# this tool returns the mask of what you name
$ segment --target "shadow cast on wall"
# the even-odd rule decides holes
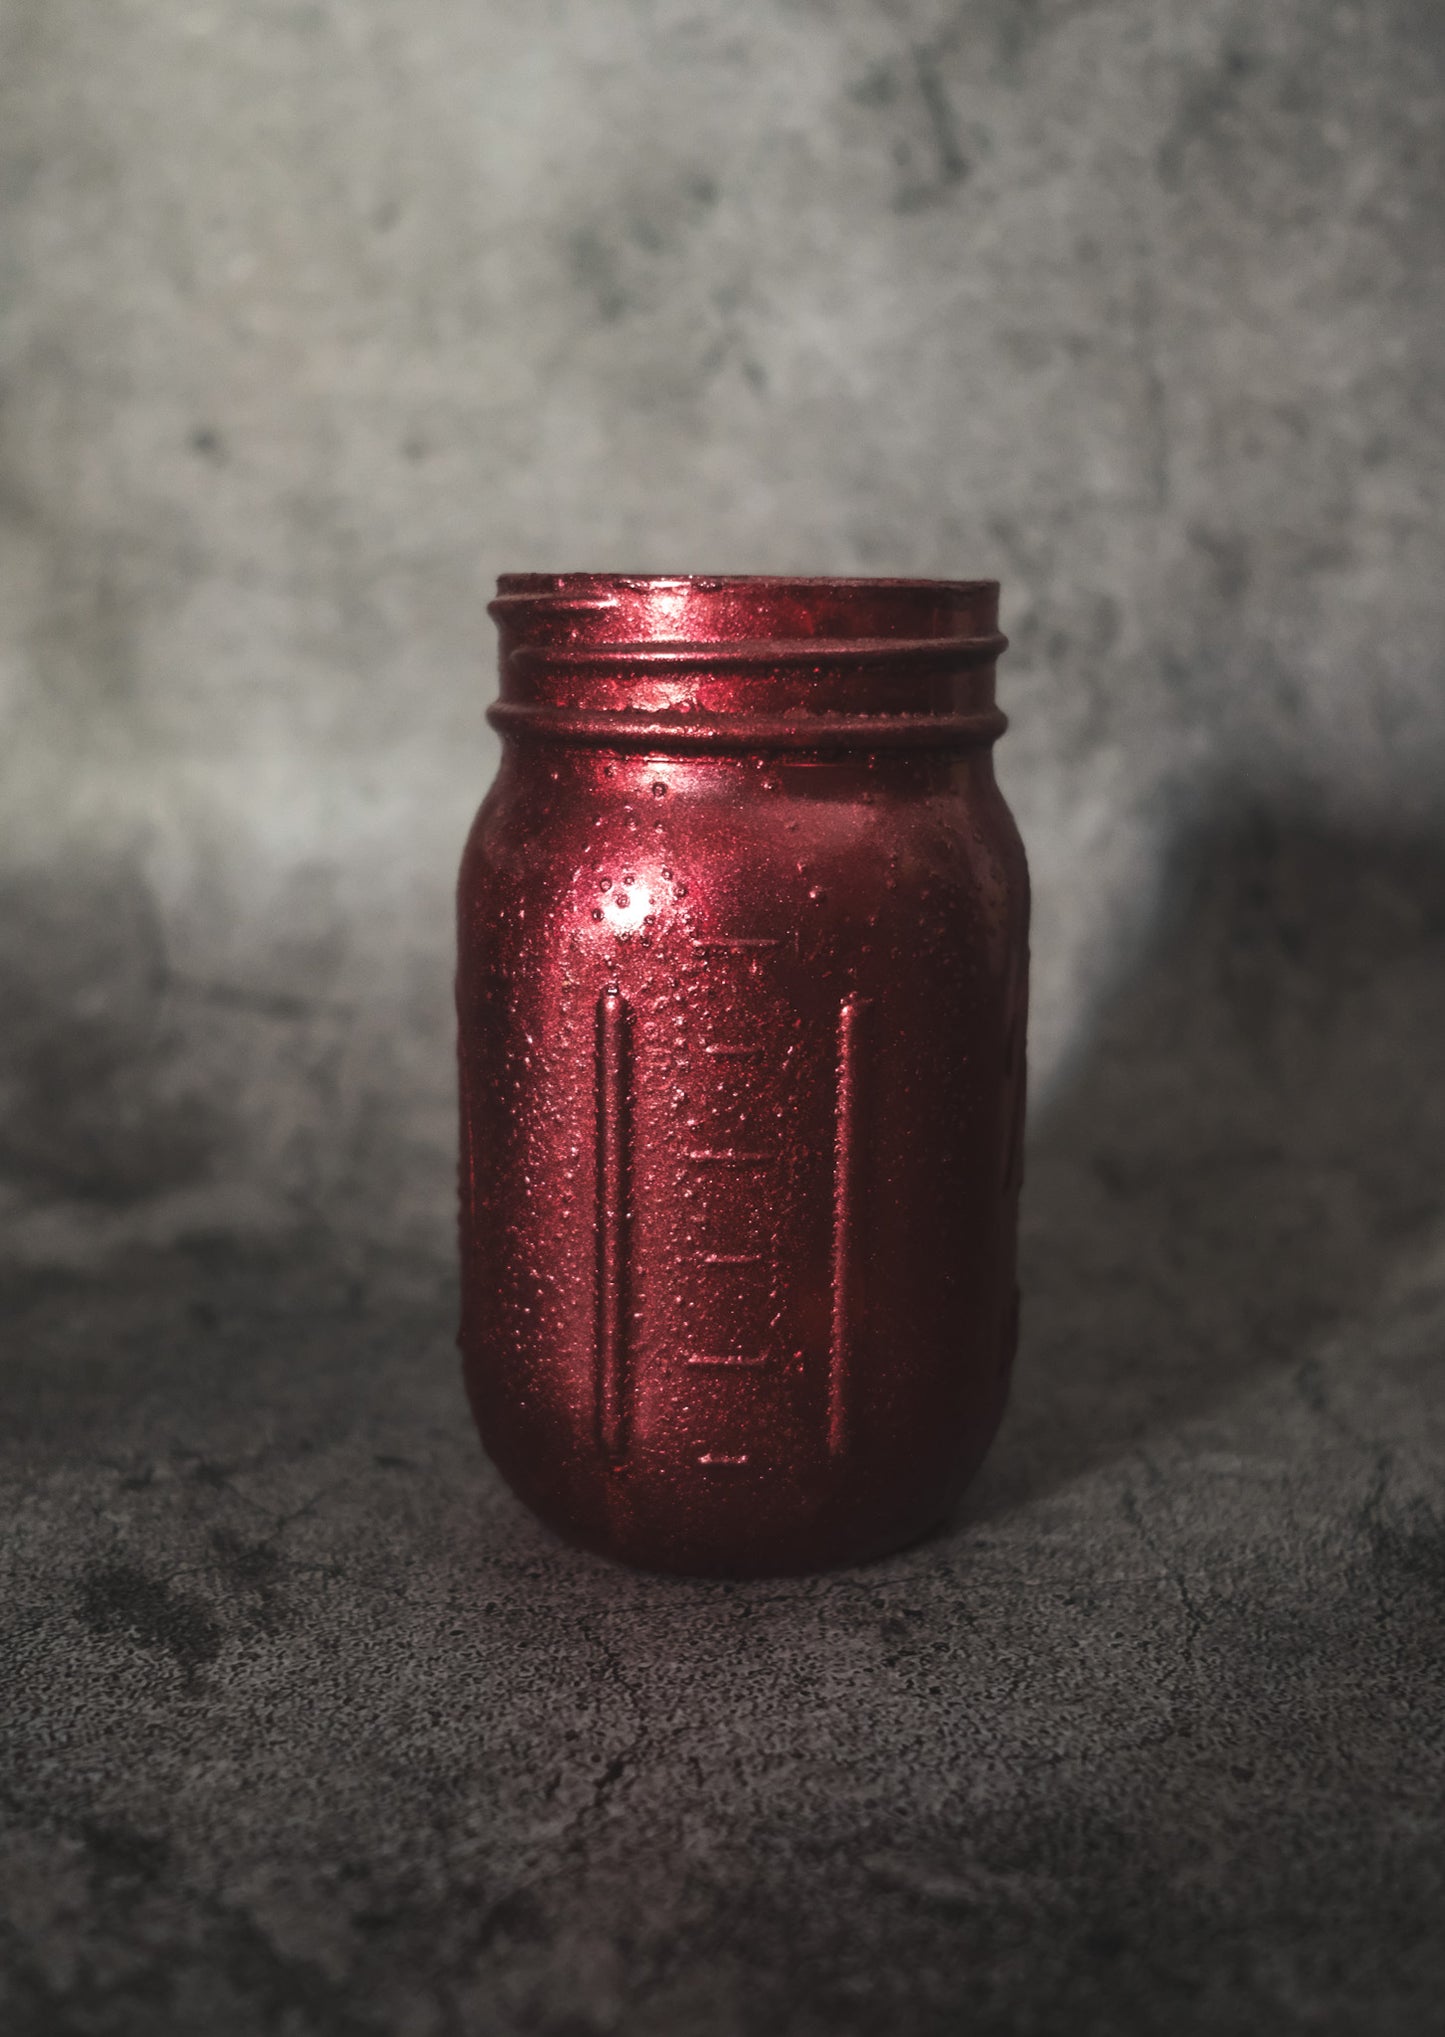
[[[974,1522],[1044,1495],[1168,1428],[1221,1404],[1263,1371],[1300,1362],[1328,1329],[1364,1316],[1408,1266],[1445,1206],[1445,841],[1371,838],[1282,813],[1252,812],[1198,830],[1177,855],[1166,891],[1162,937],[1105,1016],[1066,1089],[1033,1130],[1023,1217],[1024,1335],[1013,1408],[966,1516]]]

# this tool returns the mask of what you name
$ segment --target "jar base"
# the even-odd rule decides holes
[[[529,1479],[515,1476],[483,1442],[484,1452],[514,1497],[552,1534],[569,1546],[645,1574],[738,1582],[771,1577],[816,1575],[878,1562],[933,1539],[953,1526],[966,1492],[991,1448],[1004,1409],[1000,1404],[998,1414],[950,1481],[949,1489],[928,1506],[919,1505],[905,1518],[867,1518],[862,1509],[851,1510],[854,1518],[825,1517],[802,1521],[790,1536],[771,1535],[768,1546],[726,1547],[684,1530],[664,1535],[641,1526],[633,1530],[578,1518],[549,1503],[549,1495],[531,1490]]]

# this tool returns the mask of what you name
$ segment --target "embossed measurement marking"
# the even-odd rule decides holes
[[[765,1376],[778,1370],[783,1356],[775,1347],[778,1315],[776,1241],[783,1216],[770,1205],[770,1180],[785,1158],[772,1144],[771,1105],[782,1101],[776,1086],[784,1075],[768,1044],[773,1028],[756,1021],[756,987],[739,1007],[728,993],[745,978],[756,985],[777,955],[796,946],[792,935],[701,934],[691,942],[694,952],[708,961],[709,1002],[695,1014],[692,1050],[707,1073],[706,1088],[697,1094],[696,1145],[683,1156],[695,1173],[688,1194],[694,1214],[690,1274],[685,1278],[680,1361],[697,1377],[703,1421],[720,1442],[742,1441],[759,1425],[767,1427],[769,1402],[759,1398]],[[703,1467],[748,1466],[748,1450],[702,1450],[696,1461]],[[717,1382],[702,1398],[706,1374]]]
[[[834,1182],[834,1221],[831,1276],[832,1308],[828,1413],[828,1441],[830,1453],[837,1457],[847,1449],[849,1438],[849,1393],[855,1333],[855,1300],[853,1292],[856,1259],[859,1086],[859,1035],[866,1021],[870,1001],[849,996],[842,1002],[839,1015],[836,1074]]]

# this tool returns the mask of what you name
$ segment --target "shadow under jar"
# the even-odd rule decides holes
[[[803,1571],[880,1556],[942,1523],[990,1443],[1002,1413],[1016,1337],[1015,1244],[1023,1119],[1028,890],[1022,843],[992,775],[998,586],[994,582],[509,574],[499,582],[501,768],[466,844],[459,889],[462,1343],[468,1392],[486,1449],[516,1492],[550,1525],[587,1547],[650,1569],[731,1575]]]

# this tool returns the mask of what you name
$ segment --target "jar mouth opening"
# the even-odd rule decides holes
[[[502,629],[506,648],[541,642],[654,645],[925,640],[983,639],[997,630],[998,583],[992,580],[784,575],[639,574],[604,572],[502,574],[490,612]]]
[[[498,577],[498,594],[592,593],[613,590],[695,589],[708,592],[726,592],[732,590],[889,589],[970,592],[997,587],[996,580],[902,576],[836,576],[832,575],[631,573],[603,571],[505,572]]]

